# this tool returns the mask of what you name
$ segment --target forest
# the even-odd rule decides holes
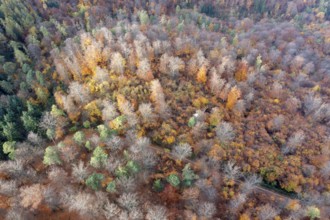
[[[116,0],[0,0],[0,219],[9,220],[203,220],[330,220],[330,0]]]

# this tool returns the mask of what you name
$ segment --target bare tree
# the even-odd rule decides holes
[[[22,199],[20,203],[23,207],[32,209],[33,210],[38,208],[43,199],[43,189],[41,185],[39,184],[33,184],[33,185],[21,188],[20,191],[20,198]]]
[[[122,75],[124,73],[124,69],[126,61],[125,60],[119,52],[116,52],[111,55],[111,62],[110,67],[113,72],[114,70],[114,72]]]
[[[114,152],[118,152],[117,151],[122,149],[123,148],[125,143],[123,141],[119,136],[112,136],[112,137],[106,140],[105,143],[108,149],[113,150]]]
[[[17,184],[16,180],[0,180],[0,194],[2,194],[8,196],[14,196],[16,194],[17,190]]]
[[[144,59],[142,59],[139,63],[137,73],[138,77],[144,80],[149,81],[153,79],[154,77],[152,73],[152,72],[149,60],[146,58]]]
[[[224,171],[226,178],[230,179],[234,179],[234,180],[238,178],[241,175],[239,167],[235,166],[235,163],[230,161],[229,162],[225,164],[224,169]]]
[[[234,140],[235,136],[235,132],[232,126],[229,122],[221,122],[216,128],[216,134],[219,140],[223,143],[227,144]]]
[[[31,142],[33,144],[37,145],[39,147],[43,144],[44,140],[39,135],[35,133],[30,131],[28,134],[27,138],[29,142]]]
[[[40,127],[46,130],[49,129],[55,129],[57,124],[57,121],[55,117],[49,112],[45,112],[42,117],[39,125]]]
[[[213,203],[209,202],[201,202],[201,204],[199,204],[198,209],[197,211],[199,216],[206,218],[211,218],[215,215],[217,210],[215,205]]]
[[[173,151],[172,149],[172,154],[175,156],[180,160],[184,159],[190,156],[191,156],[192,152],[192,147],[187,143],[181,143],[179,144],[174,146]]]
[[[160,65],[159,69],[162,73],[170,75],[172,77],[174,77],[178,75],[180,70],[181,71],[184,70],[185,66],[185,63],[180,59],[181,58],[170,56],[166,53],[162,55],[160,59]]]
[[[245,194],[238,194],[234,199],[230,201],[230,210],[231,208],[232,212],[237,213],[239,212],[239,210],[246,201],[246,199],[247,199]]]
[[[157,116],[153,113],[154,111],[150,103],[143,103],[139,105],[139,111],[144,121],[148,122],[149,121],[153,121],[156,117]]]
[[[49,186],[47,186],[43,191],[43,195],[45,203],[52,209],[59,209],[61,204],[59,195],[53,187]]]
[[[259,210],[258,216],[260,220],[272,220],[275,216],[279,214],[279,211],[273,208],[271,205],[267,204],[265,205],[264,205],[260,207],[260,212]]]
[[[103,212],[107,220],[110,220],[116,217],[121,211],[120,207],[115,204],[116,203],[112,203],[108,201],[105,205],[104,208]]]
[[[129,212],[129,219],[136,220],[138,220],[143,219],[144,215],[141,209],[139,208],[137,208]]]
[[[225,85],[226,81],[220,78],[220,77],[217,73],[216,69],[213,67],[210,72],[211,76],[210,75],[209,85],[211,92],[215,95],[219,95],[222,88]]]
[[[115,104],[111,103],[113,102],[108,101],[104,101],[103,103],[102,118],[103,121],[109,121],[117,117],[120,114],[117,111]]]
[[[255,174],[251,175],[245,178],[245,179],[242,185],[242,192],[248,194],[252,192],[258,184],[260,184],[262,181],[261,177],[260,177]]]
[[[148,211],[146,215],[146,219],[149,220],[167,220],[168,218],[168,212],[166,208],[162,206],[156,205],[149,208]]]
[[[138,194],[136,193],[123,193],[117,200],[120,205],[125,208],[129,210],[133,210],[135,208],[140,204],[140,200]]]
[[[88,193],[83,192],[79,192],[75,195],[68,195],[71,197],[67,199],[69,211],[75,211],[79,213],[82,217],[89,217],[94,215],[99,211],[95,209],[94,205],[96,204],[95,197]]]
[[[88,103],[90,99],[90,95],[88,90],[86,89],[84,85],[83,85],[78,82],[74,81],[75,82],[71,82],[69,86],[69,94],[72,95],[76,102],[83,104]]]
[[[297,147],[301,145],[305,139],[305,135],[303,131],[300,130],[300,131],[295,132],[294,134],[290,136],[287,143],[282,147],[282,152],[283,154],[287,154],[291,153],[295,151]]]
[[[330,177],[330,161],[326,162],[322,167],[320,172],[321,172],[322,177],[326,178],[324,179],[329,179]]]
[[[89,173],[88,168],[84,166],[84,162],[80,160],[78,164],[73,164],[72,167],[72,176],[74,177],[75,181],[80,182],[80,183],[84,182],[87,177],[88,177]]]
[[[163,90],[163,89],[158,79],[156,80],[151,81],[151,98],[153,102],[155,102],[156,107],[156,111],[160,114],[161,117],[166,118],[169,116],[169,108],[165,100],[165,96]]]
[[[309,94],[304,98],[303,105],[305,114],[308,115],[320,108],[320,107],[322,103],[322,99],[320,97],[316,97],[312,95],[314,94]]]
[[[109,74],[107,70],[99,67],[97,66],[96,68],[94,78],[93,76],[94,80],[98,83],[101,83],[109,81]]]
[[[6,220],[21,220],[30,219],[31,215],[30,217],[25,209],[24,211],[21,207],[11,207],[7,213],[5,219]]]

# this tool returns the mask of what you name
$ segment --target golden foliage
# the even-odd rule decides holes
[[[198,109],[203,107],[207,105],[208,103],[209,105],[209,100],[207,98],[203,97],[199,97],[199,98],[194,99],[192,103],[194,107],[198,108]]]
[[[250,217],[246,214],[245,213],[241,215],[239,219],[240,220],[250,220]]]
[[[63,98],[62,100],[63,93],[60,91],[56,91],[54,94],[55,101],[58,106],[62,109],[63,109]]]
[[[78,110],[74,112],[67,112],[68,114],[69,119],[74,123],[76,123],[79,119],[81,115],[81,112]]]
[[[65,135],[64,131],[65,131],[63,128],[59,127],[57,127],[55,133],[55,139],[60,139]]]
[[[106,82],[98,83],[94,80],[90,80],[87,84],[89,90],[91,94],[104,94],[108,89],[110,85],[109,86],[109,82]]]
[[[226,106],[226,108],[230,110],[233,109],[233,108],[237,101],[240,97],[241,96],[241,92],[235,85],[230,91],[228,95]]]
[[[48,99],[49,95],[49,92],[47,88],[42,86],[35,86],[35,92],[37,96],[39,102],[44,103],[46,103]]]
[[[223,110],[222,112],[219,108],[213,108],[209,118],[208,119],[209,124],[212,126],[216,126],[220,123],[224,116]]]
[[[301,207],[298,200],[290,200],[286,207],[287,210],[292,211],[296,211],[300,209]]]
[[[124,96],[120,94],[118,94],[117,97],[117,102],[118,108],[121,113],[124,113],[128,111],[129,109],[126,108],[130,106],[130,104]]]
[[[241,61],[239,65],[237,70],[235,74],[235,79],[238,81],[245,81],[247,78],[248,69],[248,65],[246,61]]]
[[[168,136],[167,138],[166,136],[165,142],[170,145],[171,143],[172,145],[175,141],[175,137],[173,136]]]
[[[220,145],[216,144],[214,145],[213,145],[208,153],[208,157],[209,157],[215,160],[220,160],[218,161],[225,159],[226,155],[225,155],[226,153],[221,147]]]
[[[97,120],[101,119],[102,115],[102,114],[97,104],[97,101],[99,100],[95,100],[91,102],[84,106],[84,110],[86,110],[88,112],[90,121],[92,122],[96,122]]]
[[[113,182],[113,178],[109,176],[105,178],[101,181],[101,186],[104,187],[106,187],[112,180]]]
[[[205,84],[207,80],[207,69],[205,65],[203,65],[199,70],[197,73],[197,80],[200,84],[201,83]]]

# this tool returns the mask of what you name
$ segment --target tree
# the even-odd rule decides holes
[[[234,140],[235,136],[235,132],[232,126],[229,122],[221,122],[215,129],[217,137],[220,141],[221,143],[228,144]]]
[[[163,206],[155,205],[149,208],[148,207],[148,211],[146,215],[146,220],[167,220],[168,218],[168,213],[167,208],[166,208]]]
[[[316,218],[321,218],[320,211],[317,207],[313,206],[309,206],[308,208],[307,206],[306,216],[307,216],[312,220],[314,220]]]
[[[261,220],[270,220],[274,219],[274,218],[279,212],[278,210],[274,209],[271,205],[267,204],[262,206],[261,205],[260,210],[258,216],[260,219]]]
[[[110,75],[109,74],[107,70],[99,67],[100,66],[97,66],[95,72],[95,74],[93,78],[97,83],[101,83],[108,82],[109,80]]]
[[[143,103],[139,105],[139,111],[142,117],[145,122],[149,122],[156,118],[156,115],[153,113],[154,111],[150,103]]]
[[[84,166],[84,162],[80,160],[78,164],[73,164],[72,167],[72,175],[76,180],[78,182],[84,182],[88,175],[89,175],[89,171],[88,171],[87,167]]]
[[[85,136],[83,132],[82,131],[78,131],[74,134],[73,138],[75,142],[79,145],[82,145],[83,144],[85,140]]]
[[[297,147],[301,145],[305,139],[305,135],[303,131],[298,131],[291,135],[287,142],[282,148],[282,152],[283,154],[287,154],[291,153],[295,151]]]
[[[138,12],[139,19],[141,24],[144,25],[148,24],[149,22],[149,17],[147,12],[143,10],[142,10]]]
[[[110,137],[112,133],[105,125],[98,125],[97,127],[98,133],[99,131],[100,137],[103,141],[104,140]]]
[[[55,130],[55,129],[57,125],[57,121],[55,117],[50,113],[52,112],[45,112],[43,115],[39,124],[40,127],[46,130],[51,129],[51,130]]]
[[[186,164],[182,171],[183,180],[183,184],[186,186],[190,186],[192,185],[194,180],[198,179],[198,174],[197,176],[191,168],[190,169],[190,164],[188,164],[190,163]]]
[[[119,115],[116,108],[115,104],[112,104],[114,103],[108,101],[104,101],[103,103],[102,118],[103,121],[109,121],[114,119],[115,118]]]
[[[24,208],[37,209],[38,207],[41,203],[43,199],[43,189],[41,185],[39,184],[33,184],[33,185],[21,188],[20,191],[20,195],[21,199],[20,203]]]
[[[75,195],[70,195],[67,202],[68,204],[69,211],[74,211],[78,212],[81,216],[85,217],[94,214],[96,210],[95,209],[95,199],[91,194],[83,192],[80,192]]]
[[[78,82],[74,81],[75,82],[71,82],[69,86],[69,93],[74,99],[76,101],[81,104],[85,104],[89,102],[90,100],[90,96],[89,91],[85,88],[86,87]]]
[[[44,104],[46,104],[46,103],[49,99],[49,94],[50,96],[48,89],[44,87],[40,86],[35,86],[35,94],[37,95],[38,101],[39,101]]]
[[[307,115],[312,114],[310,113],[317,111],[315,110],[319,109],[322,103],[322,99],[320,97],[316,97],[312,95],[314,94],[308,94],[304,99],[303,103],[304,113]]]
[[[137,76],[142,79],[146,81],[150,81],[154,79],[150,65],[150,63],[148,59],[146,58],[142,60],[141,60],[138,65]]]
[[[129,160],[126,165],[127,170],[132,174],[134,174],[138,173],[141,169],[138,163],[132,160]]]
[[[98,168],[105,166],[107,162],[108,156],[108,155],[104,149],[101,147],[99,146],[94,149],[93,154],[91,158],[90,163],[93,167]]]
[[[240,97],[241,96],[241,92],[236,86],[232,88],[231,87],[230,93],[229,91],[226,105],[226,108],[230,110],[234,107],[237,101]]]
[[[156,111],[160,114],[161,117],[167,117],[169,113],[169,108],[166,102],[165,101],[165,97],[162,86],[161,85],[158,79],[151,81],[151,100],[155,103],[156,107]]]
[[[127,167],[123,166],[118,166],[115,171],[115,172],[116,177],[120,178],[122,177],[126,177],[130,174],[129,173],[127,169]]]
[[[111,70],[115,73],[123,75],[122,74],[124,73],[124,69],[126,61],[125,60],[119,52],[116,52],[111,55],[111,62],[110,66]]]
[[[251,193],[252,190],[255,189],[256,186],[262,182],[262,179],[258,176],[256,174],[252,174],[254,175],[251,175],[246,178],[245,179],[242,186],[242,192],[245,193]]]
[[[106,188],[106,191],[112,193],[117,192],[116,187],[116,182],[115,181],[111,181],[110,184],[109,182]]]
[[[215,205],[213,203],[209,202],[201,202],[201,204],[199,204],[198,209],[198,215],[202,217],[208,218],[212,218],[216,213],[217,210]]]
[[[196,80],[197,78],[197,82],[204,84],[206,83],[207,79],[207,69],[206,65],[204,65],[198,70]]]
[[[58,163],[58,165],[62,163],[62,162],[59,157],[59,154],[56,148],[52,146],[48,146],[45,150],[44,159],[43,158],[43,163],[48,166],[56,164],[57,165]]]
[[[211,70],[211,74],[209,82],[209,86],[211,91],[214,95],[219,95],[222,88],[225,84],[225,80],[221,79],[219,75],[217,73],[215,68],[213,67]]]
[[[180,185],[180,177],[179,179],[178,175],[174,174],[170,174],[166,179],[172,186],[177,187]]]
[[[115,204],[116,203],[112,203],[108,201],[107,202],[104,207],[104,211],[103,212],[107,220],[110,220],[116,217],[121,211],[120,207]]]
[[[37,145],[39,148],[43,142],[43,140],[38,134],[31,132],[30,131],[27,137],[28,141],[32,143],[33,144]]]
[[[139,197],[137,193],[123,193],[117,200],[120,205],[125,208],[129,210],[133,210],[135,208],[140,204]]]
[[[20,48],[21,47],[20,44],[14,41],[10,41],[10,44],[14,51],[14,55],[16,60],[21,66],[25,63],[29,63],[31,60],[29,58]],[[25,48],[22,49],[25,50]]]
[[[245,194],[239,194],[231,201],[230,202],[230,207],[233,213],[237,213],[241,207],[246,201],[247,198]]]
[[[93,189],[93,190],[97,190],[100,189],[102,180],[104,179],[104,175],[100,173],[94,173],[92,174],[87,178],[85,182],[87,186]]]
[[[14,196],[17,192],[18,188],[17,187],[17,181],[15,180],[0,180],[0,193],[7,196]]]
[[[156,179],[153,184],[153,187],[152,187],[156,192],[160,192],[163,191],[165,185],[164,184],[161,179]]]
[[[170,75],[172,77],[174,77],[178,75],[179,73],[179,71],[183,71],[185,67],[185,63],[178,57],[169,56],[166,53],[162,55],[160,59],[160,66],[159,68],[162,73]]]
[[[176,145],[172,151],[172,154],[178,158],[180,160],[184,159],[191,156],[192,154],[192,147],[187,143],[181,143],[177,145]]]
[[[238,178],[241,174],[239,169],[240,168],[234,165],[236,164],[230,161],[229,162],[225,164],[224,171],[226,178],[230,179],[234,179],[234,180]]]
[[[37,132],[39,120],[41,116],[41,111],[39,107],[35,105],[34,106],[31,102],[27,102],[27,111],[23,111],[23,116],[22,114],[21,119],[26,130],[28,131]]]
[[[0,126],[2,129],[2,134],[8,141],[21,140],[23,135],[23,131],[20,128],[17,122],[10,118],[9,114],[8,114],[4,116],[4,120],[2,121],[0,121]]]
[[[322,176],[323,177],[327,179],[330,177],[330,161],[329,161],[325,163],[322,167],[320,171]]]
[[[8,154],[9,158],[13,160],[15,155],[16,143],[15,141],[8,141],[4,143],[2,147],[3,148],[3,152],[6,154]]]

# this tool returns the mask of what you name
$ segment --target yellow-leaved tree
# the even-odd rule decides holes
[[[241,91],[235,86],[233,87],[232,87],[228,95],[226,106],[227,109],[232,110],[235,105],[237,101],[241,96]]]

